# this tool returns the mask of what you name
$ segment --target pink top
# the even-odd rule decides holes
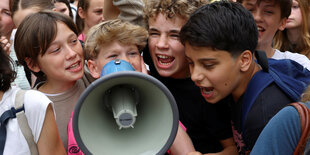
[[[85,35],[86,34],[82,33],[78,36],[78,39],[84,42],[85,42],[85,38],[86,40],[85,36]]]

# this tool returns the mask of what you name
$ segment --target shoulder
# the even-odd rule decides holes
[[[263,90],[258,96],[254,102],[254,103],[249,113],[248,117],[250,118],[257,119],[258,117],[257,118],[258,114],[260,116],[258,121],[260,121],[264,124],[268,122],[278,111],[288,104],[292,102],[290,98],[282,91],[280,87],[279,87],[274,83],[272,83],[265,88]]]
[[[24,97],[24,101],[25,109],[31,109],[31,110],[38,109],[44,109],[45,112],[45,110],[49,104],[53,102],[45,95],[43,93],[36,90],[27,90]],[[29,110],[27,110],[28,113]]]

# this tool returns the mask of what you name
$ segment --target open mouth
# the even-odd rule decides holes
[[[170,56],[164,55],[158,55],[160,54],[156,55],[157,59],[159,63],[159,64],[164,65],[169,65],[173,62],[175,58]]]
[[[210,87],[201,87],[201,92],[205,95],[209,95],[213,93],[214,88]]]
[[[262,32],[261,33],[265,31],[265,29],[261,27],[257,27],[258,32]]]
[[[66,70],[76,70],[76,69],[80,68],[81,64],[81,61],[77,61],[77,62],[73,64],[66,68]]]

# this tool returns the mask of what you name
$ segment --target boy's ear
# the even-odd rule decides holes
[[[253,55],[250,50],[245,50],[244,53],[243,51],[239,57],[240,59],[240,70],[243,72],[247,71],[252,63],[253,59]]]
[[[54,11],[56,12],[57,10],[55,7],[51,10]]]
[[[281,20],[278,30],[283,31],[285,28],[287,20],[287,18],[285,18],[281,19]]]
[[[88,60],[87,62],[88,68],[90,72],[90,74],[91,74],[93,78],[97,79],[101,76],[100,75],[101,70],[99,69],[98,68],[95,61],[93,60]]]
[[[26,56],[25,61],[26,63],[28,68],[32,71],[34,72],[38,72],[41,71],[41,70],[38,64],[33,64],[33,61],[32,63],[31,58],[27,57]]]
[[[85,18],[85,14],[83,9],[80,7],[78,9],[78,14],[83,20]]]

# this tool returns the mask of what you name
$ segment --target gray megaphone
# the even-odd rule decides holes
[[[135,71],[129,63],[125,61],[116,59],[110,62],[103,67],[101,77],[88,86],[86,90],[81,95],[75,108],[73,116],[73,132],[78,145],[84,154],[117,155],[160,155],[165,154],[170,147],[174,140],[178,129],[178,109],[174,97],[166,87],[158,80],[151,76]]]

